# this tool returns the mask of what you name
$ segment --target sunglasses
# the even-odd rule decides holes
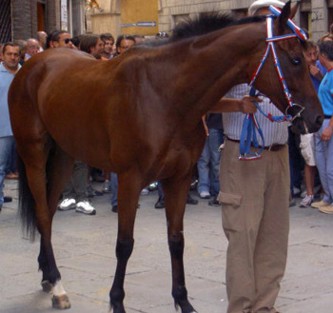
[[[67,43],[72,42],[72,38],[67,38],[64,40],[65,44],[69,44]]]

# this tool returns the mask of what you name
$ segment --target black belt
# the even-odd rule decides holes
[[[331,119],[332,116],[328,115],[324,115],[324,118],[327,119]]]
[[[265,149],[263,150],[273,151],[275,152],[280,150],[286,146],[286,144],[271,144],[273,145],[262,147]],[[232,142],[239,143],[240,143],[240,140],[231,139],[227,137],[228,140]],[[263,148],[259,146],[258,149]],[[254,146],[252,145],[251,145],[252,147]]]

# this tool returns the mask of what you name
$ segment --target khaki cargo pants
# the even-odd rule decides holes
[[[286,265],[289,227],[289,206],[290,180],[288,150],[287,145],[278,151],[264,151],[261,159],[252,161],[238,161],[239,151],[239,143],[227,141],[223,150],[221,160],[220,177],[221,191],[219,197],[222,207],[222,222],[224,231],[229,243],[227,252],[226,279],[227,293],[229,303],[227,313],[262,313],[266,312],[275,313],[274,305],[280,288],[280,283],[284,274]]]

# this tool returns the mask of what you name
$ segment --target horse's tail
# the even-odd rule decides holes
[[[30,189],[27,178],[26,172],[26,168],[24,162],[18,154],[17,159],[17,163],[19,174],[19,212],[22,224],[22,228],[25,234],[29,236],[31,240],[35,239],[36,228],[36,224],[35,201]]]

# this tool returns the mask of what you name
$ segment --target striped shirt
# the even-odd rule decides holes
[[[288,140],[288,130],[289,122],[281,122],[283,123],[272,122],[269,120],[259,112],[257,111],[255,115],[261,128],[263,132],[265,142],[265,146],[269,146],[273,144],[286,144]],[[224,132],[225,136],[231,139],[236,140],[240,140],[241,133],[245,114],[238,112],[233,112],[231,113],[223,113],[223,122]],[[247,84],[241,84],[233,87],[225,96],[227,98],[233,98],[240,99],[249,94],[250,88]],[[269,98],[265,97],[260,97],[263,101],[258,104],[266,114],[270,113],[273,115],[277,115],[279,116],[283,114],[272,104]],[[260,143],[260,139],[258,135],[259,141]]]

